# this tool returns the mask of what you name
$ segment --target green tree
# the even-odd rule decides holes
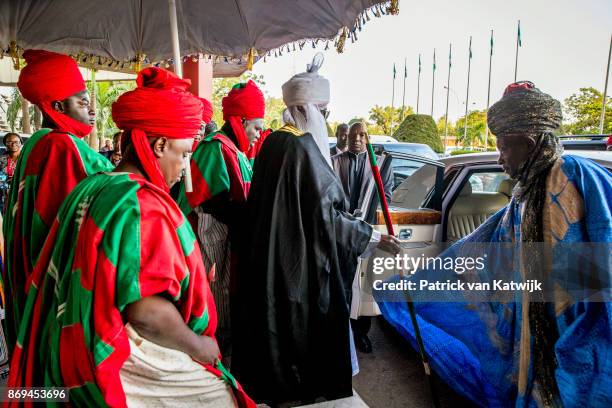
[[[267,96],[265,100],[265,126],[271,128],[275,130],[279,129],[283,124],[282,115],[283,112],[286,107],[283,100],[280,98],[271,97]]]
[[[390,106],[383,106],[375,105],[369,112],[369,119],[382,131],[381,133],[389,136],[391,123],[393,122],[393,127],[395,130],[400,122],[400,118],[402,114],[402,108],[393,108]],[[404,116],[413,114],[413,108],[407,105],[404,110]]]
[[[564,100],[564,109],[566,118],[568,119],[562,129],[563,133],[576,134],[595,134],[599,132],[599,128],[603,98],[603,94],[594,88],[589,87],[587,88],[580,88],[579,92],[572,95]],[[604,124],[604,133],[612,133],[612,100],[608,99],[606,106],[606,114]]]
[[[421,143],[429,145],[433,150],[439,153],[443,152],[443,145],[438,133],[437,126],[432,116],[419,114],[420,115],[412,114],[403,119],[404,120],[394,133],[393,137],[400,141],[405,142]]]
[[[464,134],[465,124],[465,116],[458,119],[455,125],[454,133],[457,138],[458,144],[460,144],[464,147],[484,147],[484,144],[486,132],[486,110],[476,110],[468,113],[467,128],[467,135]],[[489,145],[493,139],[493,138],[489,137]]]
[[[18,88],[15,87],[9,96],[5,98],[5,107],[2,108],[6,116],[7,125],[12,132],[23,132],[22,113],[22,98]],[[34,105],[30,104],[28,111],[31,129],[38,129],[40,124],[35,122],[38,116],[37,112],[38,108]]]
[[[436,125],[437,127],[438,133],[442,139],[445,135],[445,118],[443,115],[438,121]],[[455,123],[454,125],[452,121],[448,121],[448,135],[450,136],[455,134]]]

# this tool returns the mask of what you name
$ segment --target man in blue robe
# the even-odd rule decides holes
[[[510,203],[493,216],[472,234],[452,246],[440,256],[457,258],[472,252],[478,243],[489,244],[490,274],[499,273],[503,256],[490,257],[504,243],[518,245],[518,271],[529,276],[557,275],[564,271],[588,275],[596,271],[600,276],[586,276],[599,282],[600,301],[571,295],[567,287],[554,289],[554,296],[543,298],[520,292],[508,301],[468,302],[419,302],[415,303],[422,336],[434,370],[457,391],[481,406],[548,407],[567,406],[612,407],[612,308],[610,302],[610,270],[612,262],[612,173],[588,159],[563,154],[563,148],[553,133],[561,124],[561,104],[528,81],[509,85],[502,98],[488,110],[488,126],[496,136],[500,154],[499,163],[517,183]],[[414,345],[414,330],[409,320],[406,304],[381,292],[374,292],[383,314]],[[593,250],[593,260],[585,259],[583,251]],[[542,254],[533,249],[542,247]]]

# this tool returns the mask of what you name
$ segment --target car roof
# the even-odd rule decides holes
[[[368,135],[369,138],[372,143],[385,143],[383,144],[390,143],[398,143],[400,142],[396,139],[390,136],[384,135]]]
[[[484,163],[497,162],[499,156],[499,152],[483,152],[481,153],[475,153],[452,156],[440,159],[445,165],[447,167],[458,165]],[[579,156],[593,160],[601,164],[605,164],[608,168],[612,166],[612,152],[607,151],[587,150],[577,150],[573,151],[567,151],[563,153]]]
[[[380,143],[372,142],[374,144],[379,144],[387,146],[399,145],[412,146],[424,146],[428,148],[432,148],[429,145],[421,143],[407,142],[384,142]]]

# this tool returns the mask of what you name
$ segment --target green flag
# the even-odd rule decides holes
[[[517,33],[518,43],[519,47],[522,47],[521,31],[520,24],[520,19],[518,22],[518,29]]]
[[[493,35],[493,31],[491,31],[490,46],[490,55],[493,55],[493,48],[494,42]]]
[[[436,57],[435,50],[434,48],[433,61],[433,71],[437,70],[436,69]]]
[[[473,58],[472,57],[472,51],[471,47],[472,39],[470,36],[469,47],[469,59]]]
[[[397,78],[396,77],[396,67],[394,62],[393,67],[393,79]]]

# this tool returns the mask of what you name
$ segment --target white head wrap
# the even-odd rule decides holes
[[[282,86],[283,95],[283,99],[288,108],[283,113],[283,118],[284,122],[293,125],[302,131],[310,133],[313,137],[326,162],[331,166],[327,126],[324,116],[320,113],[320,109],[326,107],[330,99],[330,88],[329,81],[318,74],[324,59],[322,53],[317,53],[314,57],[312,63],[307,66],[307,71],[294,76]],[[305,115],[296,108],[300,106],[305,110]]]

